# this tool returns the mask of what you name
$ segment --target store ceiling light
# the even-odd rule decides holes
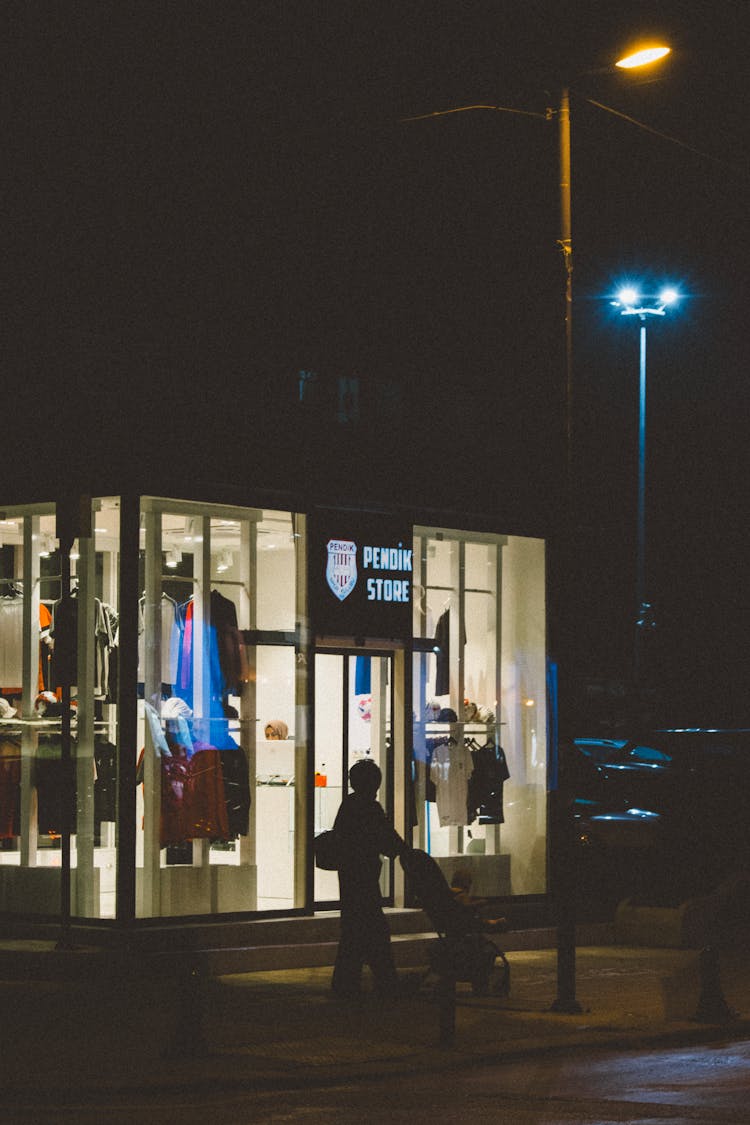
[[[224,572],[232,567],[234,560],[232,552],[229,550],[223,550],[218,557],[217,566],[217,572]]]
[[[176,568],[182,561],[182,552],[175,547],[168,549],[166,556],[166,566],[170,568]]]

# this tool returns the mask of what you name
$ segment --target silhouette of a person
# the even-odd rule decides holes
[[[379,767],[370,759],[360,759],[349,770],[349,781],[353,792],[344,798],[334,822],[334,830],[339,834],[344,858],[339,867],[341,914],[340,940],[335,963],[332,984],[334,992],[343,997],[356,996],[360,991],[363,964],[369,964],[376,991],[382,995],[394,995],[397,988],[397,976],[390,943],[390,931],[382,907],[382,896],[379,882],[382,855],[394,857],[408,851],[407,845],[388,823],[384,810],[375,798],[383,777]]]

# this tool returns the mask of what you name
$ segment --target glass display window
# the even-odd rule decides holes
[[[116,498],[95,498],[91,504],[91,535],[74,540],[66,569],[58,540],[54,504],[5,509],[0,520],[0,841],[0,907],[17,913],[58,914],[61,910],[62,863],[70,863],[70,913],[87,918],[112,918],[115,914],[117,787],[117,644],[118,640],[119,502]],[[68,720],[62,716],[67,692],[70,699]],[[69,795],[67,809],[62,799],[66,788]]]
[[[436,858],[449,878],[461,867],[471,875],[474,893],[491,897],[543,893],[546,889],[546,622],[544,541],[443,529],[416,528],[414,540],[413,777],[417,817],[416,842]]]
[[[308,846],[317,832],[330,827],[347,789],[347,770],[358,757],[371,757],[383,771],[379,800],[399,832],[435,857],[449,877],[461,866],[470,870],[475,894],[495,897],[545,893],[547,745],[545,560],[543,540],[435,527],[416,527],[413,542],[413,667],[407,676],[407,637],[310,636],[306,518],[293,512],[150,497],[93,498],[90,527],[61,555],[54,503],[0,510],[0,910],[12,914],[83,919],[157,918],[330,909],[339,901],[336,874],[315,869]],[[383,864],[383,899],[401,906],[404,882],[398,866]]]
[[[289,513],[146,498],[142,499],[141,546],[142,593],[140,611],[138,693],[139,725],[137,776],[136,898],[138,914],[144,917],[295,908],[304,894],[303,841],[297,823],[304,815],[305,743],[295,732],[300,687],[297,658],[300,621],[304,615],[304,592],[298,581],[300,552],[304,550],[304,520]]]

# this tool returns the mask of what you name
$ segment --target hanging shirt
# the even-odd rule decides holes
[[[16,694],[23,682],[22,666],[23,652],[23,596],[0,596],[0,687],[7,694]]]
[[[0,687],[7,695],[21,695],[23,674],[22,668],[23,650],[23,597],[18,595],[0,597]],[[48,687],[49,629],[52,618],[46,604],[39,602],[39,626],[40,632],[38,682],[37,691],[43,691]]]
[[[433,753],[430,774],[431,779],[435,785],[437,808],[441,827],[450,826],[465,826],[467,822],[468,786],[473,767],[471,753],[465,745],[453,745],[443,744],[435,748]]]
[[[50,679],[51,644],[49,633],[52,622],[52,615],[49,609],[45,604],[40,602],[39,608],[40,626],[38,688],[39,692],[49,689]]]
[[[435,695],[444,696],[450,694],[450,607],[441,614],[436,627],[434,639],[436,652],[435,685]],[[462,645],[466,644],[466,633],[464,628],[462,640]]]
[[[100,826],[102,822],[114,822],[116,818],[117,796],[117,747],[102,736],[98,735],[95,737],[94,750],[95,777],[94,784],[94,818],[96,826]]]
[[[212,662],[212,694],[219,696],[238,693],[243,676],[243,668],[241,656],[241,637],[238,628],[237,611],[234,602],[222,595],[217,590],[212,590],[210,595],[211,639],[215,644],[217,660]]]
[[[369,695],[371,692],[371,657],[356,656],[355,661],[355,695]]]
[[[225,699],[228,694],[238,694],[242,681],[247,679],[247,670],[243,660],[243,652],[235,604],[214,589],[210,595],[210,623],[203,634],[204,658],[209,677],[208,694],[213,706]],[[196,622],[194,611],[194,602],[191,600],[179,609],[182,628],[176,689],[176,693],[192,706],[194,647]],[[215,713],[222,714],[220,707]]]
[[[178,617],[178,606],[175,600],[162,592],[160,604],[161,632],[160,650],[161,656],[161,666],[160,675],[161,683],[167,685],[171,688],[177,683],[179,651],[181,636],[181,629]],[[139,599],[138,631],[138,682],[143,684],[145,676],[145,596]]]
[[[178,607],[178,613],[180,624],[180,641],[178,659],[177,689],[176,693],[192,705],[192,692],[193,680],[192,657],[194,602],[192,598]]]
[[[94,603],[94,696],[98,699],[104,699],[109,696],[110,653],[115,644],[116,618],[109,606],[95,598]]]
[[[73,685],[77,684],[78,624],[78,600],[75,592],[56,601],[53,606],[50,635],[54,642],[52,661],[52,689],[61,688],[64,684]]]
[[[78,595],[75,590],[69,597],[62,598],[54,603],[49,634],[54,643],[51,665],[52,690],[61,688],[66,681],[72,686],[78,683]],[[94,632],[93,638],[94,652],[94,676],[93,693],[95,698],[102,699],[108,696],[109,656],[115,644],[115,628],[113,611],[98,598],[93,599]]]
[[[499,824],[504,822],[503,795],[503,785],[510,776],[504,750],[490,742],[473,752],[474,769],[469,782],[468,807],[468,824],[479,816],[479,823]]]

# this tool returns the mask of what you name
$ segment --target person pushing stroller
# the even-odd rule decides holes
[[[334,967],[332,986],[334,993],[343,998],[356,997],[360,992],[363,965],[368,964],[372,973],[376,991],[382,996],[395,996],[398,992],[398,980],[390,942],[390,930],[382,908],[382,894],[380,886],[381,855],[392,857],[403,855],[409,850],[405,842],[388,823],[385,812],[375,797],[382,781],[381,770],[371,758],[356,761],[349,771],[349,781],[353,792],[344,798],[335,817],[334,830],[340,841],[341,858],[338,868],[341,910],[340,940]]]

